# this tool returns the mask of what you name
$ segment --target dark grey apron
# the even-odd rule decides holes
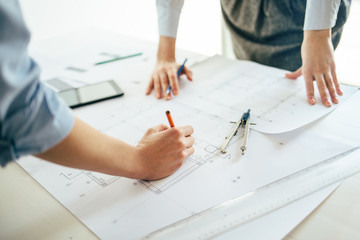
[[[224,19],[230,31],[234,52],[238,59],[251,60],[263,64],[293,71],[297,69],[302,65],[301,56],[301,46],[303,38],[303,29],[306,4],[306,0],[221,0],[221,3]],[[351,0],[342,0],[340,5],[336,23],[332,30],[332,41],[335,49],[339,43],[344,24],[348,16]]]

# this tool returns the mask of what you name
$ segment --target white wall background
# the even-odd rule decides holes
[[[158,38],[158,30],[156,8],[156,0],[20,0],[25,19],[32,33],[32,41],[42,40],[50,37],[69,32],[73,32],[83,28],[89,28],[94,27],[103,29],[118,33],[123,34],[150,41],[157,42]],[[221,22],[220,1],[216,0],[187,0],[185,2],[180,21],[177,42],[177,46],[181,48],[198,52],[203,54],[210,55],[221,53]]]
[[[69,32],[73,32],[80,29],[94,27],[108,30],[114,32],[131,36],[150,41],[157,42],[158,38],[158,33],[156,7],[156,0],[20,0],[24,15],[28,25],[33,35],[32,41],[35,41],[44,39]],[[193,51],[207,55],[219,54],[222,52],[221,47],[221,21],[220,0],[185,0],[184,7],[181,16],[177,41],[177,47]],[[342,39],[338,48],[335,53],[338,74],[341,81],[347,83],[360,85],[359,75],[357,70],[360,63],[358,59],[360,52],[360,36],[359,32],[360,14],[360,0],[353,0],[349,19],[345,27]]]

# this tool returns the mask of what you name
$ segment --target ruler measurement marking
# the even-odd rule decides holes
[[[194,215],[149,234],[141,239],[180,239],[185,237],[187,239],[206,239],[217,236],[224,232],[245,224],[290,204],[317,191],[355,174],[360,171],[360,153],[357,159],[343,160],[343,158],[356,151],[360,152],[360,147],[356,147],[306,168],[263,186],[255,190]],[[274,194],[273,192],[282,193],[282,188],[294,183],[297,184],[301,183],[300,187],[296,187],[290,188],[290,191],[283,194]],[[186,237],[178,233],[180,232],[188,235]],[[345,164],[338,164],[343,161]]]

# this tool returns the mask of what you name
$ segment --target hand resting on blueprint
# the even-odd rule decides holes
[[[334,58],[333,54],[334,50],[331,38],[331,29],[326,29],[322,30],[312,30],[304,31],[304,36],[301,49],[302,65],[299,69],[291,73],[287,73],[285,77],[292,79],[296,79],[302,75],[304,76],[307,98],[308,102],[312,105],[316,104],[314,85],[315,81],[323,104],[328,107],[339,102],[337,95],[342,96],[342,92],[337,78]],[[171,99],[171,94],[167,94],[166,91],[170,83],[174,96],[178,95],[179,88],[178,79],[176,75],[180,66],[175,59],[175,46],[176,39],[170,37],[160,36],[157,57],[157,63],[152,73],[150,81],[146,90],[148,96],[154,88],[155,92],[155,97],[159,99],[163,97],[167,100]],[[188,80],[192,82],[192,71],[185,67],[181,74],[185,74]]]
[[[302,66],[294,72],[286,74],[286,78],[295,79],[303,74],[304,78],[308,101],[312,105],[316,104],[313,81],[316,81],[317,87],[323,104],[328,107],[332,106],[331,102],[337,104],[338,102],[337,95],[341,96],[343,94],[340,88],[336,73],[333,51],[334,51],[331,39],[331,29],[320,30],[304,31],[304,38],[301,50],[302,62]],[[328,99],[330,95],[331,101]]]
[[[187,157],[194,153],[193,145],[195,139],[191,136],[194,129],[190,126],[186,126],[169,128],[165,125],[159,125],[149,129],[147,131],[137,146],[133,146],[98,131],[79,119],[76,119],[74,127],[68,136],[58,144],[46,151],[36,156],[54,163],[66,166],[120,176],[136,179],[153,180],[167,177],[177,170],[183,163]]]
[[[177,72],[181,65],[176,62],[175,57],[175,38],[160,36],[159,45],[157,56],[157,62],[155,67],[153,71],[148,85],[146,91],[146,95],[149,95],[154,88],[156,98],[161,99],[163,96],[165,100],[171,100],[171,94],[167,94],[166,91],[170,84],[172,92],[175,96],[178,95],[179,87]],[[192,82],[192,71],[185,66],[182,71],[180,75],[185,74],[188,80]]]

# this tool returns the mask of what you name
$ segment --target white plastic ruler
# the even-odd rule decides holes
[[[292,203],[300,199],[360,172],[360,147],[357,147],[335,156],[264,186],[253,191],[187,218],[151,233],[140,239],[188,239],[186,240],[194,239],[198,240],[207,239],[220,235],[227,231],[240,226]]]

